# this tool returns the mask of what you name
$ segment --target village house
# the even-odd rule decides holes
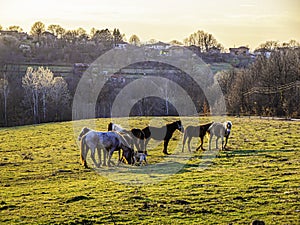
[[[271,51],[265,48],[259,48],[261,49],[256,49],[254,52],[255,55],[257,56],[261,55],[267,57],[265,58],[269,58],[271,55]]]
[[[160,41],[158,42],[153,44],[149,44],[145,45],[146,48],[151,49],[162,50],[166,50],[171,47],[171,45]]]
[[[243,55],[245,56],[250,54],[249,49],[250,48],[243,46],[241,46],[237,48],[229,48],[230,54],[233,55],[239,55],[237,56]]]
[[[116,43],[114,48],[117,49],[126,49],[127,48],[129,44],[126,42],[118,42],[120,43]]]
[[[209,49],[208,53],[213,54],[220,54],[221,53],[221,49],[214,46],[210,48]]]

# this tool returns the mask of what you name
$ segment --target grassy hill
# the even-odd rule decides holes
[[[104,119],[39,125],[0,129],[0,224],[169,224],[250,224],[254,219],[263,220],[267,224],[300,224],[300,200],[300,180],[299,173],[300,165],[299,122],[279,121],[242,118],[227,118],[233,122],[233,128],[229,143],[230,150],[219,152],[215,157],[212,151],[187,153],[187,145],[185,153],[181,154],[181,134],[177,130],[169,145],[169,151],[174,154],[168,158],[162,154],[162,144],[150,141],[148,161],[150,165],[142,168],[124,165],[110,168],[104,167],[96,170],[83,168],[79,162],[79,149],[77,145],[76,138],[81,127],[94,125],[98,130],[105,130],[110,119]],[[149,118],[130,118],[129,126],[142,128],[148,123],[159,124],[173,121],[177,118],[164,118],[160,121]],[[137,180],[141,173],[146,181],[136,185],[131,175],[136,174]],[[180,170],[172,174],[172,160],[181,163]],[[201,124],[216,119],[207,117],[200,119]],[[121,174],[122,180],[115,180],[110,174]],[[194,118],[185,118],[188,124],[195,124]],[[194,150],[197,144],[196,138],[192,143]],[[207,148],[207,139],[205,139],[205,148]],[[178,161],[179,157],[186,160]],[[161,180],[154,179],[163,176]]]

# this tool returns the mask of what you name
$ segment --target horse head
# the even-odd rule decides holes
[[[84,127],[81,131],[81,132],[78,137],[79,142],[80,141],[84,135],[90,131],[92,130],[86,127]]]
[[[224,126],[226,130],[225,133],[226,131],[226,136],[229,136],[230,132],[232,128],[232,122],[230,121],[226,121],[224,124]]]
[[[184,127],[182,125],[181,121],[179,120],[175,122],[177,126],[177,129],[183,133],[184,131]]]

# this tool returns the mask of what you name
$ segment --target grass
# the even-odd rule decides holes
[[[265,120],[242,118],[228,118],[234,123],[229,143],[230,150],[220,152],[214,157],[210,151],[180,154],[182,135],[177,131],[169,144],[169,151],[174,154],[169,158],[162,155],[162,143],[150,141],[148,161],[150,165],[142,168],[138,167],[121,166],[120,169],[103,167],[96,172],[92,169],[84,169],[79,163],[79,151],[75,137],[80,127],[93,124],[98,130],[105,130],[110,119],[106,119],[48,124],[0,129],[0,189],[0,224],[164,224],[249,224],[256,219],[263,220],[267,224],[300,224],[300,180],[299,173],[300,165],[299,122]],[[163,121],[147,118],[130,118],[128,125],[141,128],[148,123],[156,125],[173,121],[177,118],[159,118]],[[142,184],[136,186],[133,182],[142,175]],[[122,178],[124,183],[113,181],[115,174]],[[201,123],[209,122],[214,118],[200,118]],[[199,140],[193,139],[192,149],[196,148]],[[188,124],[195,124],[192,118],[185,118]],[[171,169],[177,165],[176,173]],[[203,147],[207,148],[207,138]],[[171,162],[178,155],[176,162]]]

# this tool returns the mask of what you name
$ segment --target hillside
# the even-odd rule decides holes
[[[228,118],[234,123],[229,143],[230,150],[221,152],[214,158],[212,152],[176,153],[177,149],[181,149],[181,134],[177,130],[169,145],[169,149],[175,161],[176,157],[187,157],[186,162],[176,174],[168,174],[170,164],[164,165],[157,162],[164,162],[165,158],[162,153],[162,144],[151,141],[148,159],[150,165],[143,168],[122,165],[120,169],[126,181],[114,183],[110,177],[104,176],[105,172],[119,171],[116,167],[109,168],[105,167],[99,169],[97,174],[93,169],[84,169],[79,162],[79,150],[76,140],[78,130],[83,126],[88,126],[95,123],[98,130],[105,130],[110,119],[106,119],[61,123],[55,123],[0,129],[0,174],[0,224],[150,224],[249,224],[254,220],[262,220],[267,224],[300,224],[299,213],[300,209],[299,190],[300,148],[298,137],[300,126],[299,122],[264,120],[244,118]],[[151,167],[161,167],[159,171],[146,173],[148,184],[135,185],[128,174],[135,169],[137,175]],[[146,118],[131,118],[129,124],[134,127],[142,128],[149,122],[155,122],[151,116]],[[177,118],[166,117],[156,123],[173,121]],[[217,119],[207,117],[199,119],[202,123]],[[163,180],[155,183],[155,177],[166,176]],[[193,138],[192,149],[196,148],[197,140]],[[189,121],[186,125],[195,123],[192,118],[185,118]],[[205,139],[205,148],[207,148],[207,139]]]

